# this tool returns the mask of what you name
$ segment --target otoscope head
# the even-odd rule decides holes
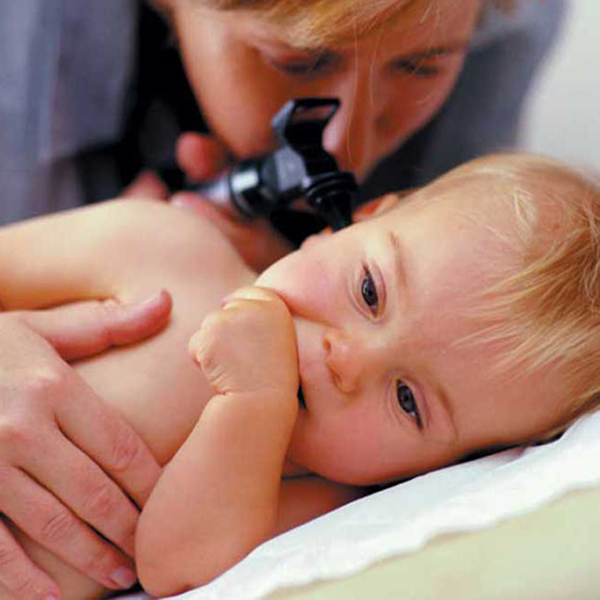
[[[323,174],[322,176],[314,178],[307,187],[305,197],[310,206],[317,211],[334,231],[340,230],[352,223],[352,213],[354,197],[357,187],[354,177],[351,173],[338,171]]]
[[[292,100],[285,104],[272,120],[272,128],[281,146],[271,154],[245,159],[234,166],[224,178],[201,186],[197,191],[205,197],[223,206],[229,207],[238,215],[248,218],[267,216],[300,198],[305,198],[310,206],[336,231],[350,224],[354,198],[357,188],[353,173],[340,171],[335,157],[323,148],[323,132],[340,106],[338,98],[302,98]]]
[[[335,157],[323,148],[323,133],[340,106],[340,101],[336,98],[301,98],[290,101],[277,113],[272,122],[273,130],[282,143],[282,154],[292,155],[302,163],[303,174],[300,181],[300,195],[304,196],[311,207],[336,231],[350,224],[354,198],[358,186],[352,173],[340,171]]]

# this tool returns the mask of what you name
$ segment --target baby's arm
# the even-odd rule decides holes
[[[121,225],[119,217],[123,203],[112,202],[22,222],[0,229],[0,300],[5,310],[41,308],[74,300],[112,296],[113,289],[105,274],[110,267],[107,263],[114,258],[113,253],[119,251],[109,242],[121,236]]]
[[[0,228],[0,304],[5,310],[36,309],[79,300],[112,298],[125,302],[133,301],[155,291],[160,282],[158,275],[162,269],[170,268],[169,257],[190,256],[189,245],[204,251],[214,242],[214,251],[222,262],[241,262],[230,245],[210,226],[182,211],[160,202],[136,199],[105,202],[88,207],[31,220]],[[197,263],[173,259],[174,269],[180,269],[182,278],[199,267]]]
[[[189,347],[216,392],[206,407],[194,429],[165,470],[142,513],[136,537],[136,553],[138,572],[143,585],[151,594],[160,595],[177,592],[208,582],[242,558],[257,545],[275,534],[278,523],[282,468],[298,409],[297,391],[298,387],[297,359],[293,323],[286,306],[276,295],[261,288],[244,288],[228,300],[223,309],[210,314]]]

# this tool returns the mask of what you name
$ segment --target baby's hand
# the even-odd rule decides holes
[[[213,311],[204,320],[200,329],[190,340],[189,353],[200,364],[207,379],[219,394],[261,392],[268,391],[296,398],[298,383],[298,363],[293,320],[285,303],[273,291],[251,285],[236,291],[225,299],[220,310]]]

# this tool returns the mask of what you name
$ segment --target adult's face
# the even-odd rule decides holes
[[[219,11],[198,6],[191,0],[163,0],[171,10],[189,80],[211,129],[233,154],[241,158],[270,150],[275,144],[270,125],[273,116],[285,102],[292,98],[312,96],[335,96],[341,98],[342,106],[326,131],[324,144],[335,155],[343,169],[351,169],[361,181],[385,157],[431,119],[445,101],[457,78],[479,13],[480,0],[463,0],[459,3],[398,0],[407,7],[394,25],[351,43],[307,50],[296,47],[274,26],[247,11]]]

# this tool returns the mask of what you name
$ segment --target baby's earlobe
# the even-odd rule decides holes
[[[374,211],[373,216],[379,215],[385,212],[398,206],[400,198],[398,194],[388,194],[379,199],[379,202]]]
[[[358,222],[367,220],[388,210],[398,205],[398,196],[394,194],[389,194],[370,201],[356,209],[353,215],[353,221]]]

